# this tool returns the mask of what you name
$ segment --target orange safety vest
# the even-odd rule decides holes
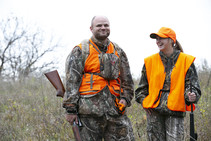
[[[185,54],[181,52],[175,65],[172,71],[171,78],[171,82],[170,91],[167,102],[167,106],[170,110],[175,111],[180,111],[185,112],[186,110],[185,100],[184,96],[185,86],[185,79],[186,73],[190,66],[196,58],[192,56]],[[166,74],[164,68],[164,66],[160,57],[159,53],[157,53],[153,55],[144,59],[149,87],[149,94],[143,101],[143,107],[146,108],[155,108],[159,105],[160,99],[155,103],[158,97],[159,93],[159,92],[163,87],[163,86],[165,79]]]
[[[99,92],[107,85],[111,93],[118,97],[121,95],[119,94],[120,88],[120,79],[118,78],[114,80],[106,80],[102,77],[97,74],[98,73],[100,73],[100,65],[99,56],[101,52],[98,48],[96,44],[90,39],[89,50],[89,54],[85,61],[84,69],[84,73],[83,75],[81,84],[79,89],[80,95],[90,95],[95,94]],[[115,53],[115,55],[119,57],[119,56],[112,43],[111,42],[108,46],[107,52],[105,53]],[[81,44],[77,45],[82,49],[82,45]],[[121,92],[123,91],[122,89]]]

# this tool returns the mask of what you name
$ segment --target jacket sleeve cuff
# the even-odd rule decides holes
[[[67,113],[77,114],[77,107],[73,104],[69,104],[65,103],[67,104],[63,104],[63,108],[67,109],[66,110],[66,114]]]
[[[66,113],[75,114],[79,113],[77,112],[77,108],[75,107],[66,107]]]

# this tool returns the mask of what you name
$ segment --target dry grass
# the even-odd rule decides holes
[[[70,125],[66,121],[64,117],[64,109],[61,107],[62,99],[55,96],[55,91],[48,81],[42,78],[31,78],[22,83],[14,82],[0,82],[0,140],[3,141],[59,141],[74,140],[72,131]],[[203,94],[197,106],[197,110],[195,112],[195,124],[198,135],[198,141],[206,141],[211,140],[211,129],[210,125],[211,121],[211,113],[209,112],[211,100],[211,87],[202,87],[202,92]],[[146,141],[146,116],[140,104],[137,104],[134,100],[132,106],[128,111],[128,115],[132,122],[136,139],[136,140]],[[189,140],[189,114],[188,112],[185,121],[186,140]]]

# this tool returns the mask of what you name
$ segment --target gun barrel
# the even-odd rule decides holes
[[[190,114],[190,141],[194,141],[195,140],[195,136],[194,125],[194,116],[192,112]]]
[[[74,122],[72,126],[72,131],[73,129],[74,136],[76,140],[77,141],[82,141],[80,135],[78,125]]]
[[[194,118],[194,112],[193,114],[194,109],[193,108],[194,104],[192,103],[191,104],[190,120],[190,141],[194,141],[197,140],[197,133],[195,133]],[[192,83],[190,83],[190,91],[192,94]]]

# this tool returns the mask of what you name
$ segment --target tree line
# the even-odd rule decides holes
[[[9,78],[13,80],[18,79],[25,78],[36,72],[44,70],[55,65],[55,61],[46,62],[42,59],[49,53],[52,52],[56,48],[60,46],[59,40],[57,40],[51,35],[48,37],[45,36],[45,32],[37,26],[33,24],[28,24],[21,18],[14,16],[10,16],[0,22],[0,78],[2,79],[6,78],[7,79]],[[41,63],[39,62],[44,61]]]

